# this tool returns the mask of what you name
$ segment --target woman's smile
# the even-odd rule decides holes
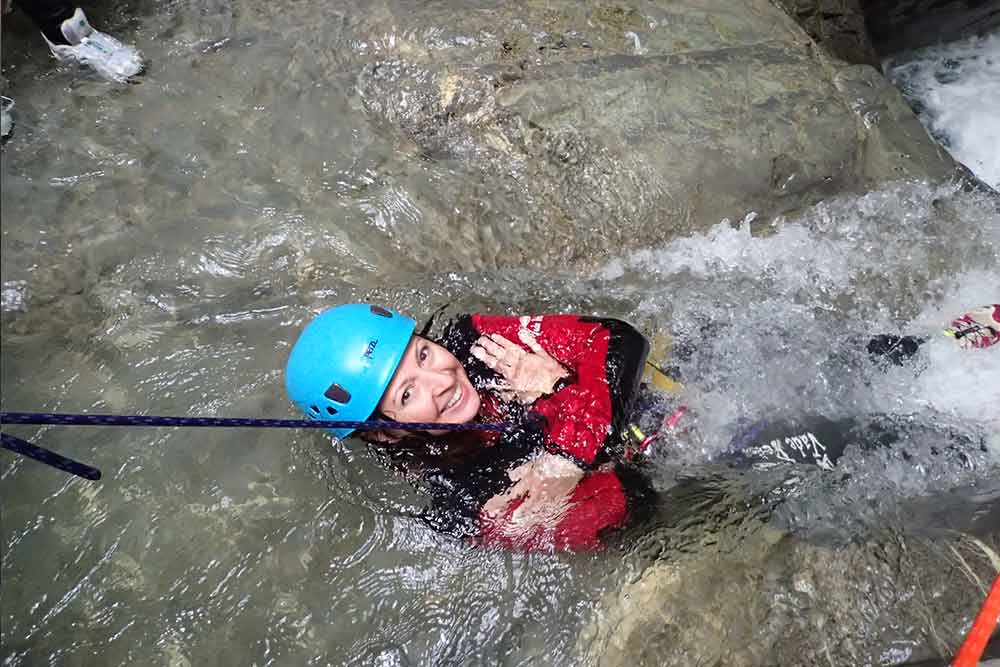
[[[480,398],[459,360],[445,348],[415,334],[409,343],[388,387],[379,404],[380,413],[397,421],[432,423],[465,423],[475,418],[480,406]]]

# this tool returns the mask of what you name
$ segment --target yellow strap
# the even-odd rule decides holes
[[[647,361],[644,372],[644,376],[649,383],[657,389],[675,395],[681,393],[683,389],[683,385],[670,377],[651,362]],[[672,339],[670,335],[660,332],[652,337],[649,356],[654,359],[661,360],[669,358],[672,347]]]
[[[652,385],[659,390],[675,395],[681,393],[683,389],[683,385],[668,376],[657,368],[651,365],[647,365],[645,375]]]

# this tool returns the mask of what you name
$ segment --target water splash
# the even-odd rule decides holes
[[[990,198],[919,184],[902,184],[858,198],[844,197],[825,202],[795,219],[757,222],[752,215],[737,225],[723,221],[705,234],[679,239],[659,248],[640,251],[608,263],[601,272],[602,280],[634,288],[638,302],[634,318],[651,319],[671,334],[682,353],[676,358],[653,361],[677,364],[688,381],[684,401],[698,413],[698,458],[718,453],[732,437],[733,424],[742,419],[812,415],[839,418],[873,414],[937,416],[984,428],[1000,401],[1000,387],[989,378],[1000,376],[1000,356],[991,351],[965,352],[939,332],[952,318],[975,306],[997,301],[996,267],[1000,261],[1000,216]],[[866,359],[865,344],[870,336],[882,333],[909,333],[929,339],[917,363],[884,371]]]
[[[931,47],[897,55],[887,60],[882,66],[886,74],[901,89],[927,129],[961,162],[970,168],[981,179],[995,189],[1000,189],[1000,117],[996,111],[1000,106],[1000,33],[949,44]]]

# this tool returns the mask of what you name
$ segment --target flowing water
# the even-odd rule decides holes
[[[344,51],[378,49],[378,44],[337,43],[339,10],[328,9],[321,29],[310,22],[315,3],[248,4],[238,12],[228,3],[143,2],[104,24],[142,48],[152,65],[142,84],[118,89],[53,63],[33,33],[4,35],[4,71],[19,106],[16,133],[3,150],[3,410],[291,417],[281,381],[284,358],[298,329],[317,309],[346,300],[376,300],[423,317],[447,302],[456,310],[598,313],[628,318],[649,333],[689,342],[690,353],[676,361],[688,382],[681,399],[693,409],[688,432],[649,467],[672,518],[626,534],[607,552],[589,555],[525,555],[470,550],[408,518],[423,500],[357,445],[335,449],[321,433],[236,430],[11,428],[11,432],[103,469],[101,483],[86,482],[7,454],[0,458],[3,512],[3,664],[573,665],[608,648],[599,625],[618,611],[607,604],[651,560],[693,553],[687,597],[677,603],[682,628],[693,635],[712,623],[708,583],[696,576],[698,559],[718,559],[764,581],[760,589],[734,593],[736,606],[783,600],[788,582],[771,576],[767,549],[720,549],[749,540],[765,512],[771,529],[817,543],[862,542],[891,515],[901,541],[946,525],[996,535],[997,485],[1000,354],[963,352],[937,333],[950,317],[997,299],[1000,221],[995,198],[949,186],[902,183],[866,195],[837,197],[789,219],[765,220],[753,214],[673,241],[651,235],[634,254],[594,258],[599,266],[546,272],[508,268],[477,270],[439,213],[466,175],[459,165],[408,152],[391,130],[368,121],[354,91],[355,69],[327,76]],[[850,449],[836,476],[812,469],[749,477],[707,471],[702,492],[684,495],[675,483],[723,449],[741,420],[804,414],[835,418],[880,415],[907,421],[904,438],[893,447]],[[873,332],[910,332],[932,338],[915,364],[880,370],[865,360],[862,342]],[[921,643],[912,627],[872,627],[865,648],[885,665],[907,658]],[[785,632],[773,618],[753,631],[763,647]],[[651,639],[649,664],[686,664]],[[492,193],[487,204],[502,211],[516,205],[507,193]],[[909,582],[875,579],[877,586],[904,592]],[[713,649],[741,650],[736,638]]]
[[[903,91],[925,126],[957,159],[968,166],[985,182],[995,189],[1000,187],[1000,117],[995,111],[1000,105],[1000,34],[993,33],[956,43],[936,46],[899,54],[887,60],[883,66],[889,78]]]

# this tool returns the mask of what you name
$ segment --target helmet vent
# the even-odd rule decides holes
[[[324,396],[332,401],[342,404],[347,404],[351,399],[351,394],[338,384],[333,384],[324,392]]]
[[[319,409],[315,405],[311,405],[309,409],[313,412],[311,413],[317,414],[319,413]]]
[[[332,416],[337,414],[337,410],[333,408],[328,406],[327,408],[326,406],[326,412],[330,415]]]
[[[388,318],[392,318],[392,313],[386,309],[380,306],[373,305],[369,307],[373,314]]]

